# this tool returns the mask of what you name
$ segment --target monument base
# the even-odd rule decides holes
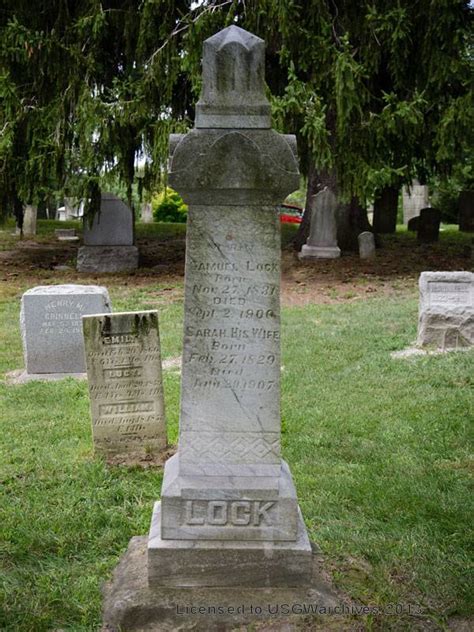
[[[115,570],[112,579],[103,587],[103,625],[110,632],[140,632],[188,630],[222,631],[257,622],[267,622],[282,625],[287,622],[304,624],[308,622],[308,613],[316,614],[318,610],[342,607],[345,602],[335,591],[325,577],[320,555],[315,551],[309,554],[312,576],[310,585],[290,588],[252,588],[247,586],[242,588],[149,586],[147,574],[147,536],[132,537],[126,551]],[[228,567],[227,575],[234,574],[234,568]]]
[[[138,248],[135,246],[83,246],[78,250],[77,263],[77,269],[79,272],[100,273],[106,273],[129,272],[138,268]]]
[[[28,373],[22,369],[7,372],[6,377],[6,382],[9,384],[24,384],[31,381],[57,381],[70,378],[81,380],[87,380],[87,373]]]
[[[148,575],[150,585],[159,586],[191,587],[196,586],[219,587],[268,587],[308,585],[311,581],[312,553],[311,547],[301,514],[298,510],[298,536],[296,541],[290,542],[211,540],[162,540],[161,535],[161,502],[156,502],[154,508],[148,544]]]
[[[337,258],[341,256],[341,251],[339,247],[335,246],[322,247],[305,245],[302,246],[302,249],[298,256],[300,260],[309,260],[323,258]]]

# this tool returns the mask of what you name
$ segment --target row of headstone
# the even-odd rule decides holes
[[[94,447],[97,452],[108,457],[126,454],[133,461],[158,454],[166,445],[166,430],[162,381],[158,315],[156,311],[112,314],[110,299],[106,287],[79,285],[58,285],[33,287],[22,295],[20,321],[26,371],[17,381],[58,379],[66,377],[82,378],[86,369],[89,386]]]

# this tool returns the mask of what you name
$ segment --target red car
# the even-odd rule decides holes
[[[280,204],[280,222],[285,223],[300,224],[302,220],[303,214],[303,209],[295,205],[287,204]]]

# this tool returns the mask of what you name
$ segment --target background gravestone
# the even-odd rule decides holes
[[[429,191],[428,186],[419,184],[418,180],[414,179],[410,187],[404,186],[402,190],[403,218],[404,224],[408,224],[408,221],[412,218],[420,215],[421,209],[429,206]]]
[[[418,231],[419,221],[419,216],[415,216],[417,217],[413,217],[408,221],[407,226],[407,230],[409,231],[416,232]]]
[[[111,304],[107,289],[103,287],[83,285],[54,285],[34,287],[22,295],[20,319],[25,361],[26,373],[45,377],[49,374],[76,374],[85,372],[84,345],[81,318],[86,314],[110,312]]]
[[[336,213],[338,204],[336,197],[330,189],[326,187],[325,189],[312,197],[311,200],[312,207],[310,229],[310,234],[299,255],[299,259],[335,258],[340,257],[341,251],[337,244],[337,232]]]
[[[364,231],[358,235],[359,255],[361,259],[367,259],[375,257],[376,253],[375,248],[375,241],[374,234],[369,231]]]
[[[434,208],[429,207],[427,208],[421,209],[418,222],[417,235],[417,239],[419,243],[432,243],[438,241],[439,237],[439,232],[441,219],[441,215],[440,211]]]
[[[474,190],[461,192],[458,203],[459,209],[459,230],[466,232],[474,232]]]
[[[141,208],[141,221],[144,223],[151,223],[154,221],[153,217],[152,206],[150,202],[144,202]]]
[[[166,428],[164,406],[158,316],[156,311],[103,314],[82,317],[83,325],[93,433],[94,447],[97,452],[108,457],[121,455],[137,460],[159,454],[166,446]]]
[[[26,205],[24,210],[23,225],[23,234],[26,236],[32,235],[30,236],[36,235],[37,229],[37,207],[32,205]]]
[[[103,193],[101,200],[100,212],[95,215],[91,227],[85,217],[83,227],[83,235],[84,245],[79,249],[77,261],[77,269],[81,272],[124,272],[133,270],[138,267],[138,250],[134,243],[133,211],[121,200],[115,195],[108,193]]]
[[[420,291],[420,301],[418,331],[418,338],[417,342],[419,346],[431,346],[444,349],[467,347],[474,345],[474,273],[464,272],[423,272],[420,277],[419,285]]]

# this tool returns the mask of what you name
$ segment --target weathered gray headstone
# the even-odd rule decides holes
[[[220,593],[226,606],[235,599],[247,605],[249,598],[263,598],[280,604],[287,586],[300,586],[302,596],[311,580],[313,556],[288,466],[281,460],[280,435],[280,319],[279,296],[280,272],[280,242],[278,204],[299,185],[295,138],[278,134],[270,128],[270,106],[264,95],[264,41],[233,25],[204,42],[202,97],[197,106],[196,127],[186,135],[171,136],[169,181],[189,207],[187,231],[184,340],[178,453],[166,463],[160,501],[155,505],[145,558],[142,541],[133,538],[108,590],[103,623],[117,628],[138,620],[157,630],[164,618],[176,630],[183,625],[176,614],[170,614],[167,603],[179,603],[184,593],[201,603],[213,603]],[[215,619],[221,625],[236,621],[229,612]],[[256,619],[249,610],[242,619]],[[202,628],[195,620],[188,627]]]
[[[134,243],[133,211],[121,200],[115,195],[108,193],[102,194],[100,212],[95,215],[91,226],[89,226],[88,220],[84,218],[83,233],[84,245],[79,249],[77,261],[77,269],[81,272],[124,272],[133,270],[138,267],[138,250]]]
[[[204,42],[202,97],[197,106],[196,129],[185,136],[172,137],[169,181],[189,205],[187,244],[184,339],[179,452],[166,465],[161,504],[157,502],[150,534],[148,564],[150,582],[182,585],[190,569],[201,568],[197,582],[203,585],[268,585],[307,581],[311,554],[289,469],[280,458],[280,329],[279,298],[280,252],[279,219],[275,206],[299,185],[294,138],[281,136],[270,129],[269,106],[264,93],[264,41],[233,25]],[[235,572],[230,578],[227,565],[232,564]],[[300,557],[297,569],[289,561]],[[215,546],[200,544],[202,540],[215,542]],[[256,566],[246,571],[250,559]]]
[[[376,254],[374,234],[370,231],[365,231],[358,235],[359,253],[360,259],[367,259],[375,257]]]
[[[97,314],[82,317],[90,398],[93,436],[95,451],[107,456],[124,455],[137,458],[159,454],[166,446],[166,428],[164,408],[158,317],[157,311]]]
[[[418,331],[418,338],[417,342],[419,346],[432,346],[441,349],[468,347],[474,345],[474,273],[468,272],[423,272],[420,277],[419,285],[420,289],[420,301]]]
[[[111,308],[109,296],[106,288],[92,285],[51,285],[32,288],[22,295],[20,319],[26,370],[27,374],[76,374],[85,372],[84,346],[81,319],[84,314],[109,312]]]
[[[429,207],[427,208],[421,209],[417,228],[417,240],[421,243],[432,243],[438,241],[439,237],[439,233],[441,218],[441,212],[435,208]]]
[[[23,233],[25,236],[32,235],[30,236],[36,235],[37,227],[37,207],[32,205],[26,205],[24,210],[23,225]]]
[[[408,221],[413,217],[419,216],[421,209],[429,206],[429,191],[428,186],[419,184],[418,180],[414,179],[410,187],[403,187],[402,191],[403,209],[403,218],[404,224],[408,224]]]
[[[459,230],[466,232],[474,232],[474,190],[467,190],[460,193],[459,200]]]
[[[312,207],[311,212],[310,234],[307,240],[307,243],[303,245],[299,258],[302,259],[329,258],[335,258],[340,257],[341,251],[337,244],[337,234],[336,213],[338,205],[336,197],[330,189],[326,188],[312,197],[311,202]]]
[[[152,206],[150,202],[144,202],[141,208],[141,221],[144,223],[152,223],[153,221],[153,217]]]

